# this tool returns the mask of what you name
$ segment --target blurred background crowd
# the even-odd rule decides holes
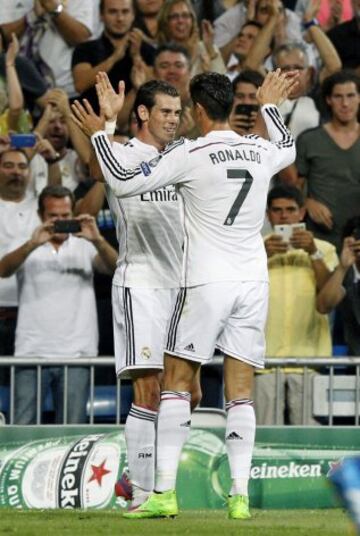
[[[116,138],[125,142],[137,133],[132,109],[138,87],[150,79],[164,80],[176,87],[182,99],[182,114],[178,136],[194,137],[198,135],[191,113],[189,82],[195,74],[212,70],[227,75],[234,85],[234,102],[230,120],[231,128],[242,135],[255,134],[267,137],[255,94],[267,71],[279,68],[284,71],[299,70],[299,87],[279,108],[297,142],[297,161],[273,179],[268,201],[267,216],[263,232],[270,273],[270,303],[267,330],[267,353],[269,357],[328,357],[335,354],[360,356],[360,157],[359,124],[360,81],[360,0],[54,0],[0,0],[0,258],[24,244],[47,218],[81,218],[81,242],[87,239],[88,247],[73,243],[79,262],[74,288],[61,288],[61,277],[48,281],[34,278],[46,263],[59,263],[58,275],[66,268],[66,261],[50,250],[27,269],[30,275],[2,273],[0,281],[0,356],[39,357],[113,355],[111,308],[111,274],[114,269],[117,240],[103,185],[93,180],[88,166],[91,154],[90,143],[71,119],[71,101],[85,98],[98,110],[94,85],[97,72],[106,71],[115,89],[120,79],[125,81],[126,100],[117,122]],[[304,420],[302,369],[281,371],[281,394],[285,422],[314,424],[311,395],[307,401]],[[255,398],[258,424],[273,424],[276,376],[271,368],[257,375]],[[218,372],[204,374],[204,405],[216,405]],[[88,396],[88,375],[75,370],[71,388],[84,401]],[[62,380],[54,366],[45,380],[62,393]],[[33,423],[34,415],[25,408],[17,413],[17,423]],[[43,335],[32,331],[34,319],[42,308]],[[60,321],[56,329],[46,319],[48,310],[54,307]],[[84,422],[86,417],[83,411],[73,411],[68,422]],[[9,372],[0,368],[0,385],[9,386]],[[19,379],[26,390],[31,367]],[[65,326],[68,337],[59,338],[60,325]],[[114,383],[113,371],[101,381]],[[26,134],[20,147],[15,134]]]

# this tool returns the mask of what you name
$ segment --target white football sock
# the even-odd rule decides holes
[[[182,448],[189,435],[191,421],[190,398],[190,393],[186,392],[165,391],[161,393],[161,398],[157,428],[156,478],[155,487],[155,491],[162,492],[175,489],[176,483],[176,476]]]
[[[240,399],[231,401],[226,404],[227,416],[226,433],[225,440],[228,454],[232,484],[230,495],[248,495],[248,482],[250,475],[251,463],[254,445],[256,424],[255,415],[251,400]]]
[[[148,494],[153,491],[154,487],[155,463],[155,420],[158,412],[132,404],[126,421],[125,430],[125,436],[127,451],[129,475],[133,488],[133,494],[134,502],[143,502],[146,498],[146,493],[144,499],[144,491]]]

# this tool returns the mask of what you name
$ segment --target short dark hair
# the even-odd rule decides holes
[[[241,27],[238,36],[241,32],[241,30],[247,26],[252,26],[256,27],[261,30],[263,27],[258,21],[254,20],[249,20],[245,22]]]
[[[100,0],[99,6],[99,10],[100,14],[104,14],[103,13],[105,9],[105,4],[106,0]]]
[[[29,156],[28,155],[24,150],[24,149],[17,147],[10,147],[4,150],[5,151],[0,152],[0,162],[1,162],[4,155],[6,154],[15,152],[16,153],[20,153],[24,156],[26,160],[28,165],[30,164]]]
[[[46,198],[53,197],[60,199],[62,198],[69,197],[71,201],[72,210],[74,209],[75,203],[75,197],[72,191],[68,188],[61,185],[51,185],[45,187],[41,192],[38,199],[38,210],[41,216],[43,215],[45,207],[44,202]]]
[[[293,186],[285,185],[279,185],[272,188],[268,194],[267,201],[267,208],[271,210],[272,202],[277,199],[289,199],[294,200],[299,207],[300,208],[304,206],[304,199],[303,195],[299,189]]]
[[[185,57],[187,61],[189,66],[190,66],[191,60],[190,54],[186,48],[174,42],[169,42],[161,45],[155,50],[154,57],[154,63],[155,63],[158,56],[164,52],[168,52],[181,54]]]
[[[356,229],[360,229],[360,216],[354,216],[346,221],[342,231],[342,237],[343,239],[347,237],[352,236],[355,230]]]
[[[179,94],[176,88],[164,81],[156,80],[150,80],[142,85],[138,90],[134,103],[133,109],[136,119],[138,125],[141,126],[142,125],[142,121],[138,113],[138,107],[143,104],[150,112],[155,104],[155,99],[156,95],[161,94],[167,95],[171,97],[179,97]]]
[[[193,77],[190,83],[190,93],[193,103],[195,104],[199,103],[205,110],[209,118],[213,120],[226,121],[231,111],[233,100],[233,91],[231,82],[227,76],[213,72],[208,72],[199,74]]]
[[[344,84],[349,82],[353,82],[356,86],[358,94],[360,91],[360,78],[354,71],[348,70],[343,70],[336,72],[324,79],[321,88],[321,93],[323,102],[329,112],[330,108],[327,103],[326,99],[331,96],[335,85],[340,84]]]
[[[238,74],[235,78],[232,83],[234,93],[236,92],[236,88],[239,83],[246,83],[254,85],[257,88],[261,86],[264,80],[264,76],[257,71],[248,69],[246,69]]]

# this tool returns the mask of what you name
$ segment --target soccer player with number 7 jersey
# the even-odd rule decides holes
[[[190,420],[190,391],[193,380],[200,366],[212,359],[215,347],[224,353],[224,376],[227,416],[226,441],[232,481],[228,503],[229,518],[249,519],[248,485],[255,434],[255,416],[251,399],[254,367],[263,368],[265,350],[264,329],[267,311],[268,291],[267,259],[260,231],[263,224],[268,189],[271,177],[295,160],[295,144],[276,106],[284,100],[297,83],[297,76],[284,75],[278,70],[267,75],[257,95],[270,140],[266,140],[254,135],[240,136],[231,130],[228,121],[233,99],[231,84],[225,76],[215,73],[204,73],[193,78],[190,87],[194,118],[203,136],[194,141],[179,140],[168,146],[162,154],[134,169],[126,169],[123,162],[116,159],[110,142],[104,130],[93,133],[91,140],[105,180],[117,197],[129,197],[172,184],[176,185],[183,203],[182,209],[185,240],[181,288],[170,323],[165,352],[165,370],[158,422],[156,464],[157,469],[154,493],[140,506],[124,515],[129,518],[170,517],[178,514],[175,486],[177,469],[183,445],[188,437]],[[120,86],[118,100],[123,99],[124,86]],[[85,132],[92,133],[83,117]]]

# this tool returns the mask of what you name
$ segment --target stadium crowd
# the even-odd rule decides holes
[[[115,267],[117,244],[116,231],[103,184],[94,180],[91,143],[71,118],[71,106],[75,99],[87,99],[97,113],[99,109],[95,85],[98,72],[105,72],[116,89],[120,80],[125,82],[125,103],[117,118],[115,137],[123,143],[136,135],[140,126],[133,111],[140,86],[154,79],[174,85],[180,97],[182,111],[176,136],[195,138],[199,135],[191,113],[190,80],[196,74],[213,71],[227,76],[233,84],[234,98],[229,124],[239,135],[256,134],[268,138],[266,126],[258,110],[257,91],[267,72],[280,67],[282,72],[299,71],[299,82],[295,90],[279,108],[297,143],[297,160],[273,177],[267,203],[267,220],[263,230],[270,280],[269,312],[266,332],[268,357],[330,357],[338,344],[343,345],[342,354],[360,355],[360,134],[359,117],[360,93],[360,0],[212,0],[23,0],[15,2],[0,1],[0,356],[29,357],[29,366],[18,370],[15,381],[15,424],[35,423],[36,380],[30,359],[114,355],[111,302],[111,282]],[[303,424],[302,405],[303,392],[302,369],[283,370],[281,374],[281,401],[285,423]],[[254,400],[258,424],[274,424],[276,377],[270,368],[256,375]],[[89,382],[88,372],[75,369],[68,391],[68,422],[85,422]],[[43,391],[52,386],[61,421],[64,380],[61,369],[50,366],[43,378]],[[211,405],[221,386],[210,370],[203,378],[203,405]],[[76,218],[79,226],[72,234],[53,233],[53,221]],[[306,406],[305,424],[316,424],[310,396]],[[0,368],[0,387],[9,386],[9,374]]]

